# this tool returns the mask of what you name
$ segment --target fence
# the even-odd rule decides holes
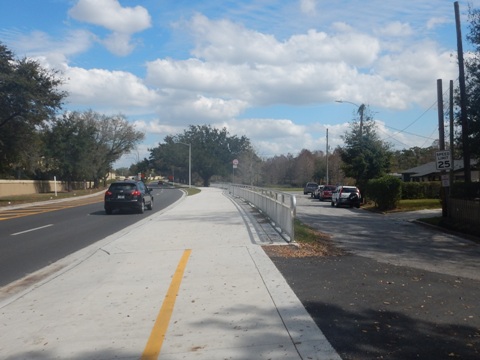
[[[461,222],[465,222],[474,225],[478,225],[480,222],[480,201],[469,200],[453,198],[450,198],[447,202],[447,206],[448,216],[453,219]]]
[[[26,195],[38,193],[47,193],[57,191],[61,192],[69,190],[66,182],[59,181],[37,180],[0,180],[0,197],[22,195]],[[89,188],[92,186],[92,182],[72,182],[70,185],[70,190],[75,190]]]
[[[294,240],[294,221],[296,213],[296,200],[295,195],[272,190],[249,186],[237,185],[229,185],[228,188],[230,195],[242,198],[255,206],[270,218],[276,228],[280,228],[283,236],[289,242]]]

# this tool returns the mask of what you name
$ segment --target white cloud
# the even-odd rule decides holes
[[[139,78],[128,72],[114,71],[110,71],[102,69],[94,69],[88,70],[77,67],[71,67],[66,70],[65,74],[69,80],[65,83],[65,88],[69,93],[69,101],[78,104],[105,109],[110,109],[115,112],[122,112],[126,114],[137,111],[139,107],[146,111],[154,106],[159,97],[155,91],[147,88]]]
[[[58,40],[52,39],[50,35],[41,31],[33,31],[25,35],[21,34],[16,36],[11,42],[15,45],[16,51],[21,54],[40,61],[43,67],[59,70],[66,70],[69,57],[80,54],[88,50],[94,40],[94,36],[89,32],[81,30],[69,31],[63,40]]]
[[[397,37],[405,37],[409,36],[413,34],[413,30],[410,25],[411,24],[405,23],[403,23],[399,21],[395,21],[390,23],[379,31],[380,34],[388,36]]]
[[[383,108],[402,110],[419,104],[427,107],[436,101],[436,78],[455,79],[457,70],[455,58],[437,43],[426,40],[417,41],[419,23],[426,27],[427,20],[396,20],[379,16],[366,25],[365,17],[337,17],[319,25],[288,27],[283,36],[229,19],[196,14],[182,27],[177,27],[172,38],[184,40],[185,33],[190,34],[194,44],[182,49],[181,55],[170,54],[164,49],[154,53],[144,53],[140,64],[136,54],[123,60],[116,59],[111,64],[86,60],[87,52],[95,41],[100,41],[114,54],[127,55],[136,47],[132,35],[151,27],[150,14],[142,7],[122,7],[118,0],[79,0],[69,13],[73,19],[108,29],[108,34],[100,40],[91,31],[79,30],[68,32],[63,40],[52,40],[46,32],[35,31],[16,39],[16,49],[40,60],[51,68],[61,69],[68,80],[64,88],[71,94],[66,103],[117,113],[133,114],[143,117],[134,124],[161,139],[166,135],[183,131],[187,125],[209,123],[227,127],[231,133],[246,135],[261,148],[264,154],[295,153],[303,148],[324,149],[326,125],[315,123],[316,134],[300,121],[312,122],[294,113],[292,108],[329,103],[342,99]],[[321,1],[303,0],[294,4],[296,11],[314,12],[324,7]],[[330,125],[331,147],[341,143],[346,123]],[[265,108],[266,118],[241,119],[250,109]],[[375,2],[385,16],[393,12],[390,2]],[[291,107],[288,115],[267,113],[278,105]],[[441,23],[443,18],[436,13],[428,16],[430,28]],[[377,10],[370,3],[358,9],[370,16]],[[144,64],[147,74],[117,70],[139,68]],[[397,2],[398,9],[405,7]],[[330,11],[340,11],[336,6]],[[81,66],[87,62],[91,67]]]
[[[428,107],[432,103],[436,101],[436,79],[453,80],[457,78],[458,70],[455,59],[451,57],[451,52],[441,52],[434,43],[428,42],[414,45],[400,53],[384,55],[378,62],[377,73],[384,79],[394,79],[405,89],[404,93],[398,91],[397,95],[404,99],[403,102],[408,103],[417,103]]]
[[[435,28],[440,25],[452,23],[454,21],[451,19],[449,19],[445,17],[434,17],[430,19],[429,19],[427,23],[427,29],[429,29],[430,30]]]
[[[306,14],[307,15],[312,15],[316,13],[316,0],[300,0],[300,6],[302,13]]]
[[[317,146],[306,126],[296,124],[292,121],[288,119],[275,119],[253,118],[251,119],[235,120],[219,124],[218,127],[226,127],[230,134],[245,134],[251,141],[253,145],[261,150],[259,156],[269,157],[279,153],[286,154],[288,153],[295,154],[299,151],[299,143],[305,148],[315,149]]]
[[[122,7],[117,0],[79,0],[77,4],[69,11],[69,15],[77,20],[101,26],[118,33],[132,34],[146,29],[151,26],[151,18],[146,9],[140,6],[132,7]]]
[[[103,42],[107,48],[113,53],[119,55],[127,55],[133,50],[134,46],[131,42],[131,35],[151,27],[151,18],[148,12],[145,8],[140,6],[132,7],[122,7],[117,0],[79,0],[77,4],[69,10],[69,15],[76,20],[104,27],[112,32]]]

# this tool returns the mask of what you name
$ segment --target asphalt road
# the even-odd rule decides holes
[[[0,287],[22,278],[64,257],[130,225],[150,215],[167,207],[179,199],[182,195],[181,190],[164,188],[154,188],[154,207],[152,211],[146,210],[144,214],[139,214],[132,212],[121,212],[106,216],[103,206],[103,198],[102,194],[87,201],[74,200],[12,210],[3,209],[0,213],[5,220],[0,221]]]
[[[480,244],[419,225],[411,220],[425,216],[433,216],[436,212],[428,211],[405,214],[388,215],[374,214],[361,209],[333,208],[326,202],[322,203],[300,194],[297,197],[297,217],[306,224],[332,235],[335,245],[345,250],[347,255],[330,257],[284,258],[276,257],[272,259],[332,345],[343,359],[367,360],[376,359],[480,359]]]

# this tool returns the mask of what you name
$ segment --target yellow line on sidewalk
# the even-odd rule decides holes
[[[173,278],[155,322],[151,333],[140,360],[154,360],[158,359],[161,349],[168,327],[169,322],[174,308],[175,302],[183,276],[184,271],[192,249],[185,250],[174,274]]]

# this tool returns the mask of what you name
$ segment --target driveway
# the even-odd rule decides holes
[[[321,202],[299,194],[297,198],[297,217],[303,222],[325,233],[331,234],[335,245],[346,250],[347,255],[341,256],[297,258],[271,257],[324,334],[343,359],[459,359],[480,359],[480,247],[477,243],[418,224],[414,220],[419,218],[436,216],[440,211],[426,211],[385,215],[368,212],[362,209],[334,208],[327,202]]]

